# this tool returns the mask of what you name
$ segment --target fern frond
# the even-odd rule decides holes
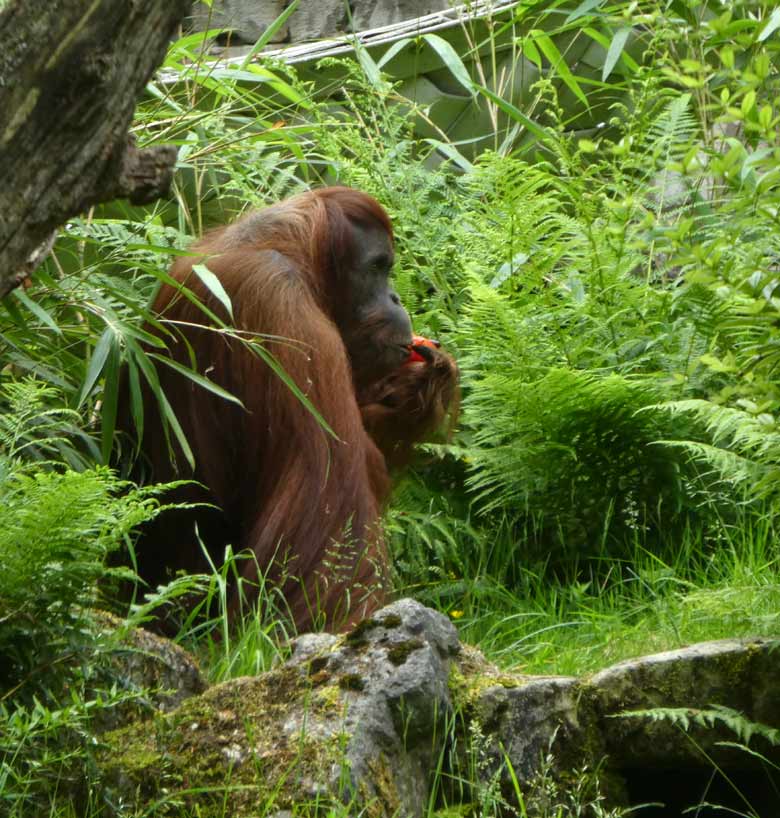
[[[722,705],[714,704],[705,709],[689,708],[657,708],[627,711],[611,716],[609,718],[632,718],[643,719],[653,722],[668,722],[688,733],[693,725],[710,729],[720,724],[732,732],[742,742],[747,746],[754,737],[761,737],[774,746],[780,745],[780,730],[750,720],[743,713]]]

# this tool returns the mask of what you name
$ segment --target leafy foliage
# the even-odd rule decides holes
[[[114,700],[85,611],[99,600],[108,574],[104,558],[154,507],[153,493],[139,492],[100,468],[131,446],[114,435],[119,411],[140,417],[140,383],[148,384],[175,437],[178,428],[156,380],[148,304],[168,265],[196,234],[243,211],[323,182],[352,184],[378,196],[396,223],[397,286],[419,332],[438,337],[461,363],[464,412],[454,442],[428,446],[415,473],[400,484],[386,522],[401,586],[449,611],[464,633],[500,662],[528,661],[536,669],[573,672],[647,649],[731,632],[777,632],[778,570],[774,521],[778,506],[780,321],[777,220],[780,203],[777,9],[755,0],[708,6],[695,1],[520,4],[507,24],[489,24],[485,37],[464,25],[465,50],[457,54],[436,34],[396,46],[434,52],[459,92],[479,102],[474,121],[489,122],[491,131],[455,140],[435,124],[433,106],[404,99],[381,72],[393,54],[329,64],[340,88],[327,105],[285,65],[261,59],[215,67],[204,60],[201,34],[179,39],[139,107],[135,130],[140,143],[174,142],[180,149],[173,199],[144,209],[114,202],[70,222],[32,283],[0,304],[0,493],[5,504],[0,545],[0,652],[3,683],[0,788],[9,803],[22,804],[26,789],[50,784],[72,752],[82,758],[91,711]],[[192,619],[184,622],[218,678],[265,667],[276,654],[277,619],[257,610],[234,635],[222,611],[222,640],[214,643]],[[215,566],[211,593],[218,604],[232,568]],[[123,365],[129,382],[128,406],[118,406]]]
[[[44,408],[53,390],[30,382],[5,385],[1,396],[14,411],[4,414],[0,426],[0,503],[3,509],[0,536],[0,688],[0,798],[4,814],[21,814],[33,804],[41,810],[57,787],[75,794],[83,787],[82,755],[91,744],[90,725],[95,717],[138,695],[117,686],[108,656],[115,644],[94,621],[90,610],[101,605],[112,580],[132,578],[128,571],[107,567],[107,559],[137,525],[155,515],[154,489],[137,489],[119,480],[105,468],[88,468],[78,471],[53,466],[52,457],[70,454],[65,435],[73,431],[73,412]],[[43,458],[25,462],[19,458],[24,455]]]

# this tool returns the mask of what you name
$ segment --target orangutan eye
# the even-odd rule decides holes
[[[388,274],[393,264],[393,258],[388,254],[382,253],[369,259],[368,267],[371,271],[384,274]]]

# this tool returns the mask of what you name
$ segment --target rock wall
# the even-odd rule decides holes
[[[301,0],[298,7],[288,20],[287,25],[276,34],[272,41],[276,43],[297,43],[376,28],[411,19],[450,7],[448,0],[350,0],[349,5],[343,0]],[[287,0],[215,0],[211,10],[201,1],[193,5],[192,24],[195,31],[216,28],[232,29],[231,44],[253,44],[289,4]]]

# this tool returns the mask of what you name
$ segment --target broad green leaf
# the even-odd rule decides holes
[[[22,287],[13,290],[15,298],[27,308],[31,312],[44,324],[49,327],[58,335],[62,335],[62,331],[50,313],[46,311],[43,307],[28,296]]]
[[[614,35],[611,41],[602,70],[602,81],[606,82],[622,53],[626,42],[631,30],[628,26],[617,30]]]
[[[457,81],[473,96],[475,93],[473,83],[467,69],[459,56],[451,44],[438,35],[434,34],[426,34],[422,37],[437,53]]]
[[[603,4],[606,0],[582,0],[584,1],[566,17],[563,24],[567,24],[573,22],[589,13]]]
[[[490,288],[498,288],[520,267],[528,261],[529,255],[524,252],[519,252],[510,261],[503,263],[490,283]]]
[[[200,386],[221,398],[237,404],[243,408],[243,404],[240,399],[204,376],[193,370],[168,357],[154,353],[149,353],[149,358],[159,361]]]
[[[12,298],[7,297],[0,300],[8,313],[14,324],[23,329],[28,330],[28,322]]]
[[[755,90],[749,90],[743,98],[741,105],[741,111],[743,116],[747,116],[751,111],[755,105],[757,96]]]
[[[559,50],[547,33],[539,29],[531,30],[530,35],[536,43],[541,51],[550,63],[552,68],[558,75],[564,83],[587,108],[590,107],[586,96]]]
[[[164,420],[163,427],[166,439],[170,448],[169,428],[173,430],[174,435],[190,467],[194,469],[195,461],[190,445],[170,404],[160,385],[156,370],[145,351],[132,339],[126,338],[128,353],[133,355],[134,359],[145,378],[160,408]]]
[[[430,145],[453,162],[456,166],[465,171],[471,173],[475,171],[475,166],[451,143],[431,138],[428,138],[423,141]]]
[[[195,264],[192,269],[211,293],[214,295],[225,308],[233,320],[233,312],[231,299],[216,275],[204,264]]]
[[[81,407],[85,399],[91,392],[96,382],[102,371],[115,340],[115,334],[113,328],[108,326],[101,335],[94,349],[87,372],[77,403],[77,407]]]
[[[773,11],[766,25],[758,36],[757,41],[762,43],[770,36],[780,27],[780,7],[776,7]]]
[[[115,435],[120,378],[120,365],[121,359],[119,346],[116,336],[112,335],[104,368],[104,383],[101,416],[101,452],[103,464],[109,463]]]
[[[604,33],[591,27],[586,27],[581,30],[593,40],[604,48],[605,51],[609,51],[610,41]],[[636,73],[639,69],[639,64],[625,51],[621,54],[623,62],[632,73]]]
[[[403,38],[393,44],[377,62],[377,66],[381,69],[389,62],[412,41],[411,38]]]
[[[540,53],[534,42],[529,38],[527,37],[522,39],[521,44],[521,51],[524,57],[537,66],[541,71],[542,65],[542,58]]]
[[[139,444],[143,438],[144,430],[144,419],[143,396],[140,383],[138,368],[133,357],[128,355],[127,364],[127,372],[129,391],[130,408]]]
[[[322,428],[335,439],[339,439],[335,433],[321,414],[301,390],[274,356],[266,349],[262,346],[256,343],[252,345],[253,351],[262,359],[290,390],[301,403],[313,416]]]
[[[355,37],[354,44],[355,51],[359,63],[362,68],[369,83],[375,89],[384,93],[388,88],[388,84],[382,77],[380,68],[373,59],[364,45]]]

